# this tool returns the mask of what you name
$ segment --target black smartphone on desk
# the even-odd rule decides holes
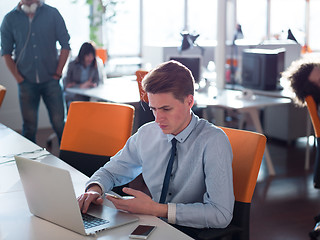
[[[145,225],[138,225],[138,226],[129,236],[129,238],[140,239],[147,239],[148,237],[156,227],[157,226]]]

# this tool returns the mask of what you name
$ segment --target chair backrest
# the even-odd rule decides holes
[[[320,136],[320,120],[317,109],[317,106],[315,102],[313,97],[310,95],[305,98],[305,99],[309,113],[313,126],[315,134],[315,135],[318,139]]]
[[[96,48],[96,56],[100,58],[102,60],[103,64],[105,64],[108,58],[107,51],[106,49],[102,48]]]
[[[1,106],[3,101],[6,93],[6,88],[2,85],[0,85],[0,108]]]
[[[109,158],[117,153],[125,144],[128,138],[131,136],[134,116],[134,107],[129,105],[103,102],[71,102],[61,141],[59,157],[71,165],[87,175],[90,176],[102,165],[109,160]]]
[[[145,76],[146,75],[148,74],[148,71],[142,70],[137,70],[136,73],[137,81],[139,89],[140,99],[142,101],[148,103],[148,97],[144,90],[142,88],[142,83],[141,85],[142,80]]]
[[[228,137],[232,148],[233,154],[233,179],[235,199],[240,202],[251,203],[252,198],[258,175],[266,144],[266,137],[262,134],[243,130],[221,127]]]
[[[233,161],[232,165],[233,171],[233,181],[235,200],[235,205],[231,224],[232,224],[242,229],[234,239],[249,239],[250,211],[251,202],[255,187],[266,144],[266,138],[263,134],[242,130],[221,127],[229,138],[233,153]]]
[[[317,109],[317,105],[314,99],[311,95],[310,95],[305,98],[305,99],[310,117],[311,119],[317,142],[316,147],[316,153],[314,165],[313,175],[313,180],[314,188],[320,189],[320,120]]]

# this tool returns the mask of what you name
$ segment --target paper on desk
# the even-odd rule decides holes
[[[52,153],[48,152],[45,148],[41,148],[28,152],[12,153],[8,153],[10,154],[0,156],[0,165],[8,163],[13,162],[15,161],[14,156],[19,156],[34,160],[40,159],[51,154]]]

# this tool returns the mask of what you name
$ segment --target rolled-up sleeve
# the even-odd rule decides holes
[[[56,17],[57,21],[56,28],[56,32],[58,41],[62,49],[70,50],[70,43],[69,45],[70,36],[66,27],[65,21],[64,20],[60,13],[57,10],[56,12],[57,16]]]
[[[1,55],[3,56],[8,54],[11,55],[13,51],[14,43],[13,37],[11,32],[10,29],[11,29],[10,25],[10,21],[9,21],[7,16],[5,16],[1,25],[1,30],[0,35],[1,33]]]

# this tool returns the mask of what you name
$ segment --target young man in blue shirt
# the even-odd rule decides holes
[[[77,199],[82,212],[86,212],[90,203],[102,204],[104,193],[110,191],[114,186],[118,186],[128,183],[141,173],[150,192],[152,197],[131,188],[123,188],[124,192],[135,197],[134,199],[124,200],[107,197],[117,208],[133,213],[154,215],[166,219],[169,223],[192,228],[223,228],[229,225],[232,218],[234,202],[232,171],[232,150],[227,137],[221,129],[203,119],[199,119],[191,110],[194,103],[194,80],[189,69],[174,60],[161,64],[146,75],[142,83],[149,100],[149,105],[155,117],[155,121],[145,124],[132,136],[128,140],[126,144],[105,166],[101,168],[92,176],[87,184],[86,192]],[[176,151],[169,182],[168,190],[163,201],[161,201],[162,190],[167,167],[171,153],[171,139],[176,139]]]
[[[50,121],[60,142],[64,126],[65,110],[62,88],[59,81],[70,50],[69,41],[70,37],[66,28],[64,20],[57,9],[47,5],[39,0],[21,0],[16,7],[5,16],[1,25],[1,53],[5,61],[8,68],[17,81],[18,85],[20,106],[23,120],[23,127],[22,132],[25,137],[36,143],[36,136],[40,98],[42,97],[48,110]],[[56,45],[57,40],[61,46],[61,50],[59,57]],[[14,52],[14,59],[12,56]]]

